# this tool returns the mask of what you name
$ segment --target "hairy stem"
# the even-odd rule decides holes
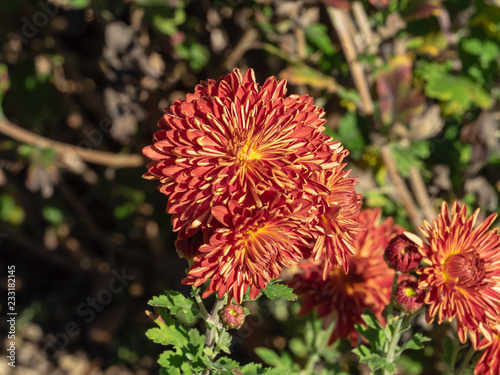
[[[401,334],[400,330],[404,319],[405,313],[402,312],[399,316],[395,326],[394,330],[389,346],[386,357],[386,360],[388,364],[392,363],[394,360],[395,353]],[[386,369],[384,369],[384,375],[389,375],[392,373]]]
[[[395,295],[395,293],[398,281],[399,273],[395,272],[392,285],[390,300],[387,311],[386,319],[389,324],[389,319],[392,319],[393,310]]]
[[[312,353],[308,358],[304,371],[304,375],[310,375],[314,374],[314,369],[316,364],[320,358],[320,357],[318,353]]]
[[[459,368],[454,372],[454,374],[459,375],[464,373],[464,371],[470,363],[471,359],[475,353],[474,347],[471,345],[468,351],[463,359],[461,364]]]

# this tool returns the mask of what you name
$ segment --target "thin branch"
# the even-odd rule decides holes
[[[360,30],[364,40],[364,48],[372,47],[370,52],[374,52],[373,49],[374,45],[372,43],[374,38],[369,22],[368,17],[365,11],[364,7],[360,1],[354,1],[352,4],[353,14],[359,29]]]
[[[348,19],[348,14],[343,10],[329,6],[327,9],[330,19],[338,35],[347,61],[357,90],[360,94],[365,115],[369,115],[373,114],[374,107],[367,81],[361,63],[357,59],[357,53],[354,45],[352,36],[349,30],[349,23],[353,22]]]
[[[238,42],[236,46],[227,57],[222,65],[225,69],[230,70],[234,68],[237,61],[239,61],[244,54],[245,54],[247,50],[251,48],[253,44],[257,39],[259,34],[255,28],[249,28],[243,35]]]
[[[413,192],[419,205],[422,209],[425,219],[430,222],[436,217],[436,212],[432,206],[429,197],[428,192],[420,172],[417,167],[411,167],[409,177]]]
[[[143,157],[138,154],[118,154],[102,151],[94,150],[72,145],[57,141],[52,140],[39,135],[22,128],[10,122],[4,118],[0,118],[0,132],[8,136],[21,142],[38,146],[42,148],[49,148],[55,150],[58,154],[65,155],[70,154],[82,159],[87,162],[117,168],[126,168],[143,166],[145,163]]]
[[[387,169],[394,186],[397,195],[400,199],[408,214],[410,220],[415,229],[422,223],[421,216],[416,206],[403,178],[399,174],[395,163],[392,158],[389,145],[385,144],[387,145],[382,146],[380,150],[382,160]]]

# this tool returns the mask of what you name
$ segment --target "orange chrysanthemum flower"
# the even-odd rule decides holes
[[[158,123],[160,130],[155,133],[153,145],[144,148],[143,154],[152,159],[144,178],[160,180],[159,191],[170,196],[167,211],[172,214],[173,231],[179,231],[178,238],[185,239],[203,227],[210,227],[213,218],[212,208],[216,206],[226,206],[231,199],[247,207],[254,206],[259,208],[267,204],[259,197],[266,191],[284,192],[299,191],[311,197],[320,196],[326,197],[329,193],[328,187],[311,178],[313,173],[338,168],[347,151],[324,133],[324,110],[314,105],[312,97],[294,95],[286,96],[286,80],[279,81],[274,77],[268,78],[262,86],[258,86],[252,68],[244,76],[237,69],[217,81],[209,80],[197,86],[194,94],[187,95],[186,100],[176,100]]]
[[[222,225],[210,239],[209,243],[201,246],[199,250],[200,254],[194,258],[195,262],[189,272],[187,278],[183,280],[183,284],[192,284],[196,287],[209,280],[210,284],[203,294],[204,298],[217,291],[219,299],[227,292],[230,301],[234,298],[236,302],[240,304],[246,291],[250,288],[250,298],[256,298],[260,290],[264,288],[270,280],[279,276],[283,267],[288,267],[302,259],[304,252],[308,251],[312,239],[309,233],[305,230],[304,213],[311,209],[307,201],[293,200],[290,204],[285,196],[277,196],[269,205],[259,209],[243,207],[235,201],[230,201],[228,207],[222,206],[215,206],[212,211],[215,217]]]
[[[455,201],[450,212],[447,204],[443,203],[437,220],[431,226],[427,221],[420,229],[425,237],[426,243],[420,242],[419,249],[427,266],[419,269],[419,288],[428,290],[426,297],[427,310],[426,317],[429,324],[437,316],[439,325],[446,319],[451,320],[456,317],[459,337],[463,344],[466,340],[468,332],[475,349],[480,341],[480,334],[486,330],[485,326],[491,326],[500,322],[500,237],[497,233],[498,229],[488,230],[497,215],[492,215],[474,229],[479,212],[479,208],[469,219],[466,215],[466,205],[461,206]]]
[[[301,315],[306,314],[316,308],[320,317],[325,318],[326,326],[331,319],[336,319],[330,342],[334,342],[338,338],[349,338],[354,346],[358,336],[354,326],[363,322],[361,316],[364,309],[368,308],[374,312],[382,323],[382,312],[385,306],[389,303],[394,271],[388,267],[383,257],[384,250],[391,238],[404,230],[400,226],[394,225],[391,218],[380,222],[381,214],[381,209],[366,209],[361,211],[356,221],[366,226],[366,231],[358,233],[355,237],[355,247],[359,253],[349,256],[349,265],[350,269],[347,275],[341,266],[334,266],[327,276],[326,280],[322,280],[323,268],[321,264],[309,261],[298,264],[304,272],[295,275],[290,284],[302,299]]]
[[[474,375],[496,375],[500,374],[500,325],[499,325],[492,329],[492,333],[491,337],[483,339],[479,345],[480,349],[482,349],[487,346],[476,363],[474,371]]]

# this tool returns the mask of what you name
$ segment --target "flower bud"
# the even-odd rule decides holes
[[[399,272],[409,272],[415,270],[418,266],[422,258],[421,254],[418,251],[418,246],[404,235],[400,234],[393,238],[386,247],[384,254],[384,258],[389,267]]]
[[[397,307],[402,311],[408,313],[413,313],[417,311],[424,305],[425,295],[425,291],[418,288],[418,283],[413,281],[408,280],[404,280],[398,284],[395,293],[395,302]]]
[[[222,309],[219,314],[223,327],[227,329],[239,329],[243,324],[245,320],[245,314],[242,306],[235,304],[229,304]]]
[[[176,250],[180,258],[185,258],[191,260],[198,254],[198,250],[201,245],[203,245],[203,235],[200,231],[190,237],[186,239],[181,240],[177,239],[175,243]]]

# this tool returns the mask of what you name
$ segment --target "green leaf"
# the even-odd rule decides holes
[[[267,286],[264,290],[264,294],[270,299],[273,300],[277,297],[289,301],[293,301],[297,299],[297,295],[293,293],[293,289],[284,284],[277,283],[278,280],[272,280]]]
[[[263,362],[269,365],[278,367],[281,363],[281,359],[279,355],[274,351],[270,349],[263,347],[259,347],[255,349],[255,353],[260,357]]]
[[[447,336],[443,339],[442,343],[443,351],[441,357],[442,361],[448,364],[452,363],[454,355],[455,350],[457,350],[457,345],[458,345],[451,337]]]
[[[285,352],[282,352],[279,354],[272,350],[264,347],[259,347],[255,349],[255,353],[261,358],[263,362],[278,369],[282,369],[295,370],[296,366],[293,361],[289,354]]]
[[[462,48],[467,52],[478,57],[480,64],[483,69],[487,69],[491,62],[496,60],[500,53],[500,49],[498,45],[490,40],[486,40],[482,41],[476,38],[471,38],[462,40]]]
[[[315,46],[320,50],[326,54],[324,55],[334,55],[335,49],[328,34],[328,27],[323,24],[316,23],[311,25],[304,30],[307,41],[311,44]]]
[[[181,350],[186,347],[189,341],[187,329],[178,322],[167,313],[161,315],[164,322],[159,322],[160,328],[151,328],[146,332],[146,336],[154,342],[159,344],[166,345],[173,345],[176,349]]]
[[[415,333],[410,339],[401,346],[399,354],[408,349],[415,350],[419,350],[423,348],[425,348],[424,347],[423,343],[432,340],[429,338],[424,336],[420,333]]]
[[[194,301],[184,296],[178,291],[169,290],[163,295],[153,297],[148,303],[150,305],[156,307],[161,307],[168,308],[174,316],[179,313],[183,313],[183,316],[186,320],[189,323],[193,322],[196,317],[197,317],[198,309]]]
[[[422,170],[424,166],[422,159],[428,158],[430,154],[430,142],[423,140],[421,141],[415,141],[408,145],[404,145],[394,142],[390,144],[391,152],[398,170],[403,177],[408,177],[410,173],[410,168],[415,167]]]
[[[164,34],[170,36],[177,32],[177,25],[174,19],[173,19],[169,17],[165,17],[159,14],[155,14],[153,18],[153,25],[155,29]]]
[[[181,375],[182,373],[180,369],[185,360],[181,354],[177,354],[170,350],[166,351],[159,355],[158,363],[167,370],[166,373],[170,375]]]
[[[73,8],[79,10],[87,8],[90,4],[90,0],[68,0],[69,5]]]
[[[459,115],[470,109],[475,105],[483,109],[488,109],[492,103],[491,97],[485,89],[467,77],[461,76],[456,76],[447,72],[445,67],[436,63],[423,64],[417,71],[428,83],[424,86],[426,95],[431,98],[438,99],[445,103],[443,110],[447,115]]]
[[[364,138],[358,126],[358,120],[357,116],[355,112],[347,112],[341,119],[339,123],[338,130],[338,136],[343,145],[347,148],[354,159],[359,159],[362,155],[364,150],[365,144]]]
[[[45,206],[44,208],[43,206],[42,214],[45,219],[52,224],[56,226],[57,226],[63,223],[64,217],[60,209],[56,207],[52,206]]]

